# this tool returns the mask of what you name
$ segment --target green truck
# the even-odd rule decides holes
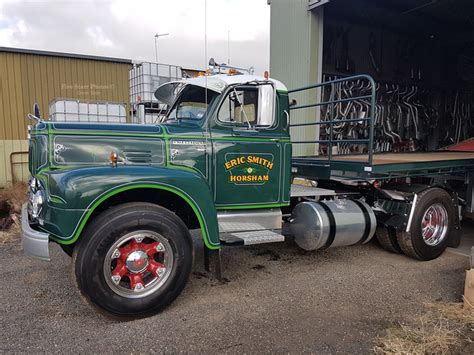
[[[280,81],[233,72],[206,76],[163,84],[154,95],[169,106],[166,117],[160,124],[150,125],[79,123],[61,123],[38,119],[29,130],[29,167],[32,177],[29,183],[29,200],[22,209],[22,242],[25,254],[49,261],[49,242],[57,243],[72,259],[73,274],[78,287],[88,301],[107,313],[120,317],[142,317],[156,313],[171,303],[183,290],[192,269],[194,253],[191,230],[199,229],[204,246],[206,268],[211,268],[221,277],[220,251],[223,246],[247,245],[276,242],[291,238],[304,250],[313,250],[367,243],[375,235],[385,249],[421,260],[437,258],[447,246],[459,244],[460,212],[471,210],[474,153],[465,152],[393,153],[373,154],[375,103],[375,83],[368,75],[341,79],[289,91]],[[353,119],[338,119],[337,114],[310,122],[290,123],[290,111],[326,107],[326,113],[334,112],[335,105],[348,102],[364,102],[368,110],[367,114]],[[362,93],[345,98],[334,97],[329,101],[300,104],[290,97],[306,90],[335,88],[339,81],[368,82]],[[308,129],[325,126],[330,135],[317,140],[291,141],[290,130],[302,126]],[[365,139],[338,138],[332,135],[332,127],[342,123],[365,127]],[[292,147],[298,144],[311,144],[316,147],[327,146],[326,155],[317,153],[292,158]],[[356,153],[335,155],[332,148],[341,142],[367,147]]]

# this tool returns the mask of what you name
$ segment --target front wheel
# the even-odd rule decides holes
[[[193,260],[192,243],[188,229],[176,215],[161,207],[147,203],[128,203],[110,209],[98,216],[87,228],[74,252],[73,259],[74,277],[81,292],[89,302],[110,314],[121,317],[144,317],[152,315],[169,305],[183,290],[190,274]]]

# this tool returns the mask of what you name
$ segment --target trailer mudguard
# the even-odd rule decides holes
[[[144,166],[105,166],[101,167],[89,167],[58,170],[45,170],[36,177],[42,181],[46,195],[46,203],[43,208],[41,229],[51,234],[51,239],[61,244],[73,244],[79,239],[83,230],[94,211],[111,197],[125,191],[135,189],[150,189],[150,194],[158,189],[170,192],[182,199],[192,208],[199,222],[204,242],[208,249],[218,249],[220,244],[218,230],[217,215],[211,191],[207,182],[202,176],[195,171],[175,168]]]

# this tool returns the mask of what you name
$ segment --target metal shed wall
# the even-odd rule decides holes
[[[128,72],[131,67],[131,60],[108,58],[60,53],[35,51],[0,47],[0,187],[14,181],[26,180],[28,176],[26,153],[10,155],[14,152],[28,151],[27,136],[27,125],[32,123],[25,118],[27,113],[31,112],[33,103],[38,101],[43,117],[47,116],[49,102],[53,99],[59,97],[92,100],[123,102],[129,104]],[[11,158],[14,163],[12,169]]]
[[[270,7],[270,76],[285,83],[289,89],[301,87],[321,82],[322,61],[323,7],[309,11],[310,0],[268,0]],[[292,128],[291,133],[292,140],[297,141],[316,140],[320,133],[317,126]],[[291,112],[291,123],[297,123],[314,122],[319,119],[319,110],[314,108]],[[293,156],[312,155],[317,154],[317,144],[295,144],[293,148]],[[296,99],[299,104],[308,104],[317,102],[319,90],[313,90],[290,96]]]

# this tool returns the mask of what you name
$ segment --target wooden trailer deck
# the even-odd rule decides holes
[[[294,157],[292,160],[293,171],[307,176],[324,177],[336,176],[343,177],[378,177],[392,178],[398,176],[408,176],[431,175],[446,173],[464,173],[470,171],[474,171],[474,152],[465,152],[437,151],[435,152],[381,153],[373,155],[372,165],[368,163],[369,158],[367,154],[341,155],[333,155],[331,159],[326,156]]]

